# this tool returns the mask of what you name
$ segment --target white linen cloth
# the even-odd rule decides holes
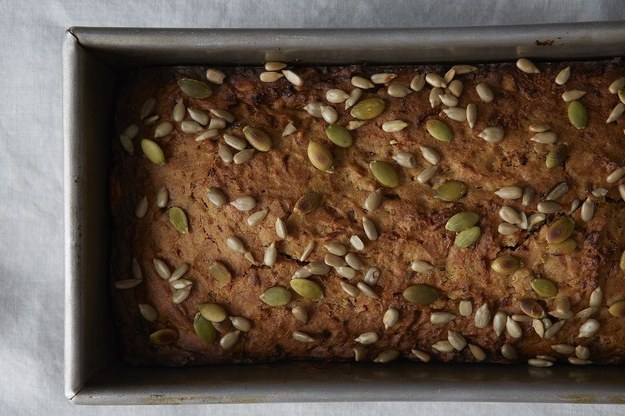
[[[285,0],[200,0],[185,2],[162,0],[74,0],[70,1],[0,0],[0,180],[0,278],[0,415],[122,415],[172,414],[279,415],[322,414],[326,416],[352,414],[364,415],[403,414],[459,415],[464,414],[494,415],[527,414],[610,415],[625,412],[625,406],[446,403],[354,403],[215,405],[206,406],[98,407],[72,406],[63,395],[63,282],[62,81],[61,47],[65,29],[71,26],[197,27],[215,28],[244,27],[344,28],[353,27],[419,27],[625,20],[625,7],[621,1],[556,0],[548,1],[528,0],[516,1],[478,0],[374,1],[320,0],[293,1]]]

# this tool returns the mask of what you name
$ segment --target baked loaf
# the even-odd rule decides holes
[[[531,365],[617,363],[625,361],[625,143],[625,67],[621,61],[537,63],[521,60],[516,63],[446,66],[396,66],[292,67],[270,62],[265,68],[172,67],[144,69],[129,74],[119,94],[113,144],[111,182],[113,303],[126,359],[133,364],[190,365],[271,361],[291,359],[346,360],[387,362],[399,357],[417,360],[511,362],[528,361]]]

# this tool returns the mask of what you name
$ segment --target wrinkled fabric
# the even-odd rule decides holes
[[[566,405],[447,403],[339,403],[238,405],[125,407],[95,407],[73,406],[63,396],[63,282],[62,83],[61,47],[65,29],[71,26],[202,27],[208,28],[251,27],[287,28],[414,27],[474,26],[479,25],[625,20],[625,8],[620,1],[555,0],[551,1],[408,0],[384,1],[311,0],[298,2],[286,0],[200,0],[185,2],[161,0],[62,1],[0,0],[0,57],[0,179],[0,277],[2,281],[0,292],[0,415],[29,415],[44,412],[48,415],[123,415],[171,414],[172,410],[178,415],[218,414],[233,415],[345,415],[416,414],[441,415],[474,413],[482,415],[529,414],[607,415],[625,411],[622,407],[590,405]]]

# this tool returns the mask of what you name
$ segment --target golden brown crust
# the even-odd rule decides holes
[[[441,360],[476,361],[467,347],[462,352],[438,353],[430,345],[447,338],[447,330],[455,330],[487,352],[487,361],[506,362],[499,350],[506,341],[515,346],[521,358],[547,354],[565,361],[567,356],[551,350],[553,344],[587,345],[596,364],[625,361],[625,319],[610,316],[606,306],[625,298],[624,273],[617,264],[625,246],[625,205],[615,184],[607,184],[606,175],[625,164],[625,116],[610,125],[604,122],[619,98],[608,92],[608,84],[625,73],[622,61],[539,64],[541,74],[524,75],[512,64],[479,65],[477,72],[455,77],[465,84],[458,106],[478,105],[477,125],[450,120],[442,111],[445,106],[429,106],[430,85],[403,98],[391,98],[383,85],[363,92],[363,97],[378,96],[387,103],[384,113],[352,132],[354,144],[345,150],[329,143],[324,132],[327,123],[301,109],[309,102],[327,103],[324,92],[335,87],[351,92],[350,77],[385,72],[399,74],[395,80],[408,86],[415,73],[445,73],[447,67],[425,66],[293,68],[304,80],[304,87],[295,87],[285,79],[266,84],[258,80],[262,68],[219,68],[227,74],[223,85],[213,86],[214,95],[202,101],[181,96],[176,80],[186,77],[205,81],[205,67],[150,68],[130,74],[120,94],[115,126],[119,134],[130,122],[140,125],[133,157],[126,153],[116,137],[113,142],[112,199],[113,235],[112,280],[129,278],[133,256],[140,261],[145,281],[132,290],[111,289],[127,360],[134,363],[176,365],[292,359],[352,360],[358,334],[373,330],[381,339],[365,347],[367,361],[386,349],[397,349],[407,358],[415,347]],[[596,318],[602,326],[591,338],[577,338],[582,320],[573,316],[553,339],[541,339],[527,322],[519,322],[524,336],[515,340],[505,331],[499,338],[491,328],[476,329],[473,316],[460,317],[457,304],[464,299],[472,300],[474,311],[486,301],[492,313],[520,314],[519,299],[538,298],[530,286],[531,275],[556,281],[560,296],[568,296],[574,313],[588,307],[590,293],[600,285],[605,297]],[[381,269],[380,281],[374,288],[380,299],[348,296],[340,287],[341,278],[334,272],[309,278],[323,287],[323,300],[307,300],[295,294],[287,307],[270,307],[259,301],[259,294],[276,284],[288,288],[292,274],[305,263],[296,261],[311,239],[317,246],[307,260],[323,260],[325,243],[336,240],[349,247],[349,236],[359,234],[367,246],[359,254],[367,265]],[[505,204],[530,215],[548,191],[558,182],[567,181],[570,190],[559,200],[566,212],[575,198],[584,201],[596,187],[608,188],[607,197],[597,197],[594,218],[588,223],[581,221],[579,208],[574,214],[577,249],[567,256],[552,256],[546,252],[545,234],[549,224],[563,213],[548,215],[546,223],[507,237],[498,234],[498,210]],[[178,122],[172,134],[155,140],[164,150],[167,163],[157,167],[142,156],[139,138],[153,138],[155,125],[145,126],[137,120],[142,103],[151,96],[157,98],[154,113],[171,122],[173,106],[182,97],[186,106],[203,109],[222,108],[234,114],[236,120],[214,138],[196,143],[194,134],[181,133]],[[254,325],[229,351],[198,339],[191,324],[199,303],[219,302],[230,315],[248,317]],[[261,128],[273,138],[273,150],[256,154],[245,164],[224,164],[217,154],[217,144],[225,133],[243,137],[242,128],[248,125]],[[384,189],[382,206],[368,214],[362,207],[366,196],[378,187],[367,166],[371,160],[389,161],[400,151],[416,154],[417,169],[400,168],[400,186]],[[481,237],[475,245],[463,251],[454,246],[455,233],[445,230],[445,222],[460,210],[480,213]],[[570,156],[562,168],[546,169],[545,157],[555,145],[531,142],[529,124],[549,122],[559,141],[570,145]],[[175,306],[169,283],[157,276],[151,259],[160,258],[173,268],[187,262],[191,266],[185,277],[194,282],[189,298]],[[297,199],[310,190],[323,194],[322,206],[303,217],[300,226],[290,228],[287,240],[278,242],[274,226],[277,217],[287,219]],[[562,92],[573,89],[587,91],[580,100],[589,111],[589,125],[580,131],[570,124]],[[166,210],[156,207],[155,194],[163,186],[169,190],[169,206],[180,206],[189,217],[190,233],[182,235],[170,225]],[[335,159],[335,173],[316,171],[305,154],[310,139],[328,144]],[[209,186],[222,189],[229,199],[251,194],[257,201],[256,209],[244,214],[231,206],[217,207],[206,198]],[[439,288],[440,298],[426,307],[409,304],[402,296],[403,289],[419,282]],[[468,184],[468,195],[454,203],[433,198],[433,188],[451,178]],[[420,184],[415,177],[430,164],[421,157],[419,145],[434,147],[442,156],[439,171],[427,185]],[[504,252],[521,258],[526,267],[509,277],[490,270],[491,261]],[[501,186],[533,187],[537,197],[525,208],[519,200],[505,201],[494,194]],[[437,141],[426,132],[425,121],[438,118],[451,126],[455,137],[448,143]],[[178,329],[179,339],[169,346],[154,346],[148,334],[165,327]],[[209,277],[208,264],[217,259],[233,272],[232,282],[224,285]],[[226,237],[239,236],[254,257],[256,266],[225,246]],[[505,136],[500,143],[487,143],[477,134],[490,125],[504,128]],[[265,248],[275,240],[280,254],[274,268],[261,265]],[[367,241],[360,222],[365,215],[375,223],[380,235],[377,241]],[[481,102],[474,87],[481,81],[491,86],[496,97],[492,103]],[[450,324],[430,324],[431,311],[446,311],[459,315]],[[385,331],[381,316],[391,306],[399,311],[399,322]],[[385,134],[381,123],[397,119],[409,122],[406,130]],[[148,323],[139,313],[138,303],[152,304],[160,317]],[[270,212],[258,226],[247,226],[247,216],[264,207]],[[311,317],[306,325],[295,320],[289,310],[295,305],[305,308]],[[432,272],[416,273],[409,268],[412,260],[424,260],[435,266]],[[556,74],[569,64],[573,71],[565,86],[554,84]],[[134,215],[135,205],[145,195],[149,201],[147,214],[141,220]],[[353,119],[341,104],[333,104],[343,126]],[[314,338],[314,344],[294,341],[292,331],[302,331]],[[281,132],[290,121],[298,130],[281,139]],[[550,310],[554,299],[540,301]],[[222,322],[220,332],[233,329]],[[362,271],[350,283],[362,281]]]

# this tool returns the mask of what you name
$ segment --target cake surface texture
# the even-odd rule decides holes
[[[299,360],[348,360],[385,362],[400,358],[425,361],[522,362],[549,367],[553,361],[575,364],[615,364],[625,362],[625,115],[625,65],[618,59],[610,61],[460,65],[285,67],[276,62],[264,67],[168,67],[140,69],[128,74],[119,90],[112,145],[111,190],[112,243],[111,270],[113,307],[126,360],[132,364],[191,365]]]

